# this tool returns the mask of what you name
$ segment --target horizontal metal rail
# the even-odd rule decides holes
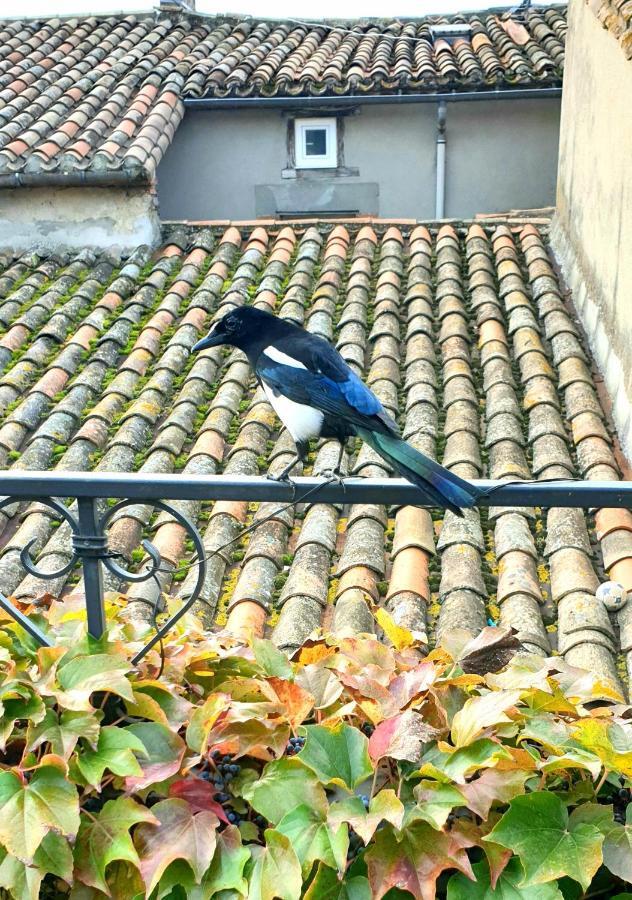
[[[45,580],[66,576],[80,560],[83,567],[88,633],[99,639],[106,629],[103,578],[104,570],[108,570],[124,582],[139,582],[157,578],[159,572],[174,571],[173,563],[165,569],[158,549],[147,540],[141,542],[147,557],[140,572],[127,571],[108,548],[107,527],[120,511],[138,501],[169,514],[184,528],[193,544],[196,559],[187,565],[198,568],[196,583],[190,595],[131,661],[138,663],[198,600],[205,580],[207,557],[202,539],[194,523],[168,501],[181,500],[211,501],[216,500],[293,503],[375,503],[398,506],[408,505],[433,506],[424,491],[404,479],[349,477],[342,482],[332,478],[299,477],[288,483],[257,477],[161,475],[143,476],[137,473],[51,472],[11,471],[0,474],[0,509],[24,500],[35,500],[47,506],[70,527],[72,548],[71,560],[57,572],[41,571],[30,557],[31,543],[22,548],[20,555],[23,566],[31,575]],[[480,480],[472,482],[483,491],[477,506],[528,507],[632,508],[632,482],[560,481],[516,482]],[[40,644],[51,647],[53,640],[7,598],[0,594],[0,607],[11,616]],[[103,514],[99,499],[117,499],[117,503]],[[77,508],[68,507],[62,501],[69,498],[77,500]]]
[[[274,481],[263,477],[248,477],[165,475],[142,476],[135,473],[66,472],[60,473],[12,471],[0,474],[0,494],[17,499],[37,499],[41,496],[67,498],[121,498],[140,500],[159,498],[186,500],[236,500],[289,502],[312,490],[311,502],[317,498],[318,502],[341,503],[381,503],[385,505],[432,505],[421,489],[402,478],[346,478],[342,484],[315,477],[296,477],[292,484]],[[477,506],[523,506],[594,508],[632,508],[632,481],[603,482],[570,480],[513,482],[474,479],[474,484],[486,492]]]

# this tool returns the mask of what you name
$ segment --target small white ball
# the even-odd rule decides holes
[[[628,598],[626,589],[618,582],[611,581],[600,584],[596,592],[596,597],[602,601],[607,609],[611,611],[616,611],[622,608],[626,603]]]

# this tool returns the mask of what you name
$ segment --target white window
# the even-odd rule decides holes
[[[337,151],[337,131],[335,118],[300,118],[295,120],[295,160],[296,168],[334,168],[338,166]]]

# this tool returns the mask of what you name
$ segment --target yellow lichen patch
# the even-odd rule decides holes
[[[240,575],[240,568],[234,567],[224,579],[223,589],[218,602],[216,617],[216,624],[220,627],[225,627],[227,620],[227,608]]]
[[[500,607],[496,601],[496,594],[492,594],[489,598],[487,604],[487,611],[489,618],[493,619],[494,621],[498,621],[500,617]]]
[[[549,572],[545,564],[540,563],[537,567],[537,572],[540,583],[545,584],[550,582],[550,578]]]
[[[332,578],[329,584],[327,598],[327,604],[333,606],[335,603],[339,582],[339,578]]]
[[[485,559],[488,565],[490,573],[495,577],[498,577],[499,569],[495,554],[494,552],[490,551],[485,554]]]

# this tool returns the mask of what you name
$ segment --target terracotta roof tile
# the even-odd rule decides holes
[[[140,249],[118,271],[94,254],[59,260],[32,255],[2,259],[0,318],[25,354],[0,357],[0,457],[4,464],[34,469],[92,467],[113,471],[257,474],[269,463],[276,472],[291,458],[292,445],[261,393],[254,390],[242,355],[215,348],[193,357],[189,349],[215,316],[236,304],[255,302],[330,338],[399,419],[408,440],[466,477],[619,477],[607,420],[591,379],[585,351],[569,317],[546,253],[546,229],[473,225],[469,227],[333,226],[179,229],[151,259]],[[212,558],[198,611],[203,620],[238,633],[262,633],[273,614],[275,642],[292,651],[326,618],[341,634],[374,629],[366,601],[385,603],[394,619],[431,645],[460,628],[474,636],[489,620],[516,627],[525,646],[534,653],[551,653],[550,639],[571,664],[588,665],[615,683],[617,653],[632,654],[632,621],[619,613],[621,640],[593,593],[606,572],[632,589],[632,518],[624,511],[598,509],[594,518],[580,510],[491,508],[485,515],[472,510],[462,519],[412,507],[389,511],[365,503],[349,508],[317,503],[302,512],[277,513],[250,537]],[[15,550],[33,537],[50,565],[67,559],[68,535],[64,525],[54,530],[51,511],[16,505],[0,513],[0,529],[6,544],[0,558],[0,590],[22,597],[70,589],[63,579],[46,585],[22,572]],[[111,528],[111,540],[129,561],[143,534],[159,545],[172,570],[163,576],[162,589],[186,598],[196,576],[177,567],[190,555],[180,526],[164,514],[153,522],[151,506],[140,503],[123,511]],[[198,521],[208,551],[237,536],[244,523],[274,513],[274,504],[216,503],[209,510],[192,501],[178,507]],[[386,473],[382,460],[362,445],[344,456],[349,470],[368,475]],[[336,441],[325,441],[310,462],[315,473],[331,466],[337,455]],[[144,615],[147,588],[130,593],[130,614]],[[567,354],[555,353],[553,340],[564,333],[575,338]],[[533,292],[534,280],[547,279],[547,292]],[[507,277],[515,283],[510,293],[500,290]],[[124,587],[108,576],[111,589]]]
[[[3,22],[0,56],[0,173],[85,169],[126,170],[145,180],[152,177],[184,114],[184,97],[326,96],[331,95],[476,90],[561,84],[564,57],[565,9],[529,9],[520,22],[511,18],[475,14],[448,18],[435,16],[409,21],[352,21],[331,26],[216,18],[136,16],[12,21]],[[457,21],[471,26],[471,35],[451,43],[439,37],[433,41],[431,27]],[[372,240],[369,229],[361,238]]]

